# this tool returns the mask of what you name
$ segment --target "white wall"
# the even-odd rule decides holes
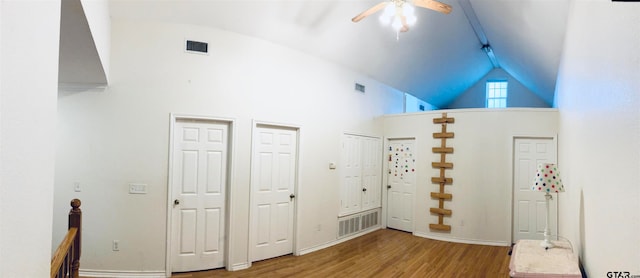
[[[336,241],[339,201],[339,178],[337,171],[328,169],[329,161],[338,162],[341,134],[346,131],[382,136],[382,124],[374,118],[387,113],[401,113],[403,108],[403,93],[363,76],[311,56],[261,40],[219,30],[195,26],[140,22],[113,21],[112,31],[110,87],[104,93],[62,93],[59,99],[59,129],[56,166],[56,214],[67,212],[67,200],[77,196],[83,201],[84,221],[83,270],[165,271],[165,231],[170,113],[205,115],[235,119],[235,145],[231,207],[234,217],[230,224],[234,232],[230,244],[232,251],[231,266],[247,263],[251,132],[253,120],[297,125],[301,127],[300,154],[300,182],[297,196],[299,228],[298,250],[309,248]],[[210,55],[186,54],[183,49],[185,38],[209,42]],[[127,183],[148,183],[148,195],[128,195]],[[54,217],[54,239],[62,236],[57,232],[66,220],[61,217]],[[353,90],[355,80],[367,86],[367,94],[362,94]],[[120,252],[111,251],[111,241],[120,239]],[[73,182],[81,183],[82,193],[73,193]]]
[[[0,134],[0,277],[49,277],[51,255],[51,233],[52,225],[51,214],[53,194],[56,103],[60,8],[60,1],[0,1],[0,62]]]
[[[404,112],[406,113],[419,112],[426,111],[437,110],[438,108],[422,100],[417,98],[411,94],[405,93],[405,101]],[[425,108],[422,110],[420,110],[420,105],[421,105]]]
[[[111,23],[108,0],[81,0],[81,4],[89,26],[94,43],[104,71],[107,84],[109,80],[110,64],[111,30]]]
[[[560,110],[559,117],[560,138],[559,159],[567,192],[559,196],[559,233],[570,239],[583,262],[589,277],[605,277],[609,271],[626,271],[636,275],[640,274],[640,160],[640,42],[640,6],[636,3],[624,3],[604,1],[574,1],[571,12],[557,89],[557,103]]]
[[[401,138],[416,137],[417,179],[414,234],[425,237],[450,241],[497,245],[509,245],[511,241],[512,179],[512,142],[514,136],[556,136],[557,109],[459,109],[455,110],[444,110],[402,115],[390,115],[384,117],[385,138]],[[440,139],[433,139],[432,133],[441,132],[441,126],[433,123],[433,118],[441,117],[441,112],[447,112],[449,117],[455,117],[455,123],[448,125],[447,131],[455,133],[455,138],[447,140],[447,146],[454,147],[454,153],[447,156],[447,161],[454,163],[454,169],[446,171],[447,177],[453,178],[453,185],[446,185],[446,192],[453,194],[453,199],[445,202],[445,208],[452,210],[452,216],[444,218],[444,223],[452,226],[451,232],[430,231],[428,224],[437,223],[437,216],[429,213],[429,207],[437,207],[438,202],[430,197],[430,192],[439,191],[438,185],[431,184],[431,177],[439,177],[439,170],[431,168],[431,163],[440,159],[439,154],[432,154],[432,147],[440,147]]]
[[[500,68],[495,68],[487,74],[474,85],[463,93],[451,103],[446,106],[448,108],[482,108],[486,107],[486,81],[495,79],[508,81],[508,88],[507,107],[552,107],[507,72]]]

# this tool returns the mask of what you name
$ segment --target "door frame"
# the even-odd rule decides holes
[[[382,165],[386,165],[384,164],[387,163],[387,168],[382,167],[382,187],[381,204],[382,206],[381,213],[385,216],[380,218],[382,219],[381,224],[382,228],[387,228],[388,206],[388,192],[387,188],[388,184],[389,173],[387,157],[385,156],[386,152],[390,145],[390,140],[414,140],[414,156],[418,156],[419,145],[415,136],[408,136],[404,137],[400,136],[401,137],[384,137],[383,147],[382,154]],[[412,234],[416,233],[415,232],[416,218],[416,211],[415,207],[416,203],[416,193],[414,190],[413,198],[413,202],[414,206],[412,210],[413,216],[413,220]],[[416,160],[415,168],[418,169],[419,161],[421,160],[417,159]],[[416,190],[418,185],[418,177],[416,172]]]
[[[175,128],[177,121],[185,120],[224,123],[228,125],[228,142],[227,168],[225,188],[226,192],[225,197],[225,230],[224,267],[230,271],[230,263],[232,248],[230,248],[230,243],[234,233],[233,227],[229,222],[233,218],[233,214],[231,202],[234,176],[233,158],[235,157],[235,145],[236,138],[234,130],[235,126],[235,119],[210,116],[170,113],[170,120],[169,144],[168,159],[166,218],[166,234],[165,273],[166,277],[170,277],[172,273],[172,223],[173,197],[172,199],[173,185],[173,155]]]
[[[507,211],[509,211],[511,222],[508,226],[509,230],[508,234],[510,235],[510,243],[514,243],[514,235],[513,230],[515,223],[515,213],[514,215],[515,207],[515,198],[514,194],[515,178],[515,163],[514,163],[516,152],[515,153],[516,143],[515,145],[517,139],[551,139],[556,151],[556,164],[558,164],[558,152],[559,154],[558,145],[558,134],[543,134],[539,135],[510,135],[510,142],[511,142],[509,150],[510,154],[509,158],[510,158],[509,176],[511,182],[508,188],[508,192],[510,197],[510,201],[508,205]],[[556,222],[555,236],[558,234],[558,226]],[[556,210],[556,214],[559,214],[559,203],[558,205],[558,210]],[[556,203],[558,200],[556,197]]]
[[[299,241],[299,236],[298,231],[300,230],[298,218],[298,203],[300,199],[298,187],[300,182],[300,175],[301,171],[300,166],[302,160],[302,156],[300,151],[301,147],[301,127],[298,125],[256,120],[254,119],[252,123],[250,161],[249,178],[250,182],[249,195],[249,208],[248,231],[248,248],[247,252],[248,256],[248,267],[251,267],[253,262],[253,237],[254,233],[252,225],[252,221],[255,216],[255,213],[253,208],[255,199],[253,194],[256,184],[253,175],[254,167],[256,162],[254,158],[254,152],[256,148],[255,140],[256,132],[259,127],[267,127],[285,129],[295,130],[296,134],[296,157],[294,185],[294,189],[295,200],[293,204],[293,221],[292,248],[292,253],[296,256],[300,255],[297,244]]]

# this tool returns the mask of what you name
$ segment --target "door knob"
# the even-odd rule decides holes
[[[363,188],[362,191],[365,192],[368,190],[365,188]]]
[[[180,200],[176,199],[174,201],[174,206],[179,205],[180,204]]]
[[[387,185],[387,189],[391,189],[393,187],[391,185]]]
[[[290,196],[290,201],[292,201],[295,197],[295,195],[294,194],[290,194],[289,198]]]

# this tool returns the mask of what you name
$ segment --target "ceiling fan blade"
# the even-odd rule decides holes
[[[406,16],[402,15],[401,16],[401,20],[402,26],[400,30],[398,31],[402,32],[406,32],[409,31],[409,26],[407,22]]]
[[[448,14],[452,11],[452,7],[450,5],[446,4],[433,0],[414,0],[413,2],[415,6],[416,6],[429,9],[446,14]]]
[[[384,2],[380,3],[359,14],[353,18],[352,19],[353,22],[358,22],[364,18],[384,8],[390,2]]]

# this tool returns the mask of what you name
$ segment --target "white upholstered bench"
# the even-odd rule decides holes
[[[514,277],[559,278],[581,278],[581,274],[577,257],[573,253],[568,242],[558,241],[553,241],[554,247],[546,250],[540,244],[541,240],[520,240],[514,245],[510,261],[510,276]]]

